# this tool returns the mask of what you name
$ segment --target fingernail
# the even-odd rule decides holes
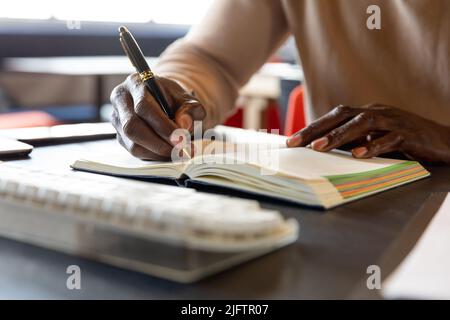
[[[295,147],[301,144],[302,140],[302,138],[300,134],[295,134],[293,135],[287,139],[286,143],[288,147]]]
[[[190,116],[186,115],[181,115],[179,119],[179,123],[182,128],[189,130],[191,128],[192,124],[192,120]]]
[[[172,144],[175,145],[176,145],[182,141],[183,137],[181,135],[174,133],[169,137],[171,138],[169,138]]]
[[[368,153],[368,149],[365,147],[357,147],[359,148],[354,148],[352,151],[353,155],[356,157],[362,157]]]
[[[329,139],[327,137],[323,137],[321,138],[316,140],[311,143],[312,148],[319,151],[324,149],[328,144],[329,143]]]

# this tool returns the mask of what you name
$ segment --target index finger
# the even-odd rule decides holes
[[[171,119],[169,119],[160,106],[144,85],[134,75],[132,81],[127,81],[126,84],[128,90],[132,96],[134,104],[134,112],[164,140],[171,144],[173,144],[170,138],[172,133],[180,127]],[[172,100],[166,98],[166,100],[170,102]]]
[[[344,122],[354,117],[363,111],[358,108],[355,108],[341,105],[336,107],[331,111],[318,119],[312,123],[308,126],[296,133],[287,140],[288,147],[304,147],[308,145],[313,141],[318,138],[324,136],[325,134],[338,127]]]

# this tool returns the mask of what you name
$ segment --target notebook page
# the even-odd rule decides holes
[[[179,164],[173,164],[169,161],[165,162],[157,161],[144,161],[136,158],[131,155],[121,146],[116,142],[112,143],[108,143],[108,148],[103,148],[97,153],[90,153],[85,155],[80,161],[102,164],[114,167],[131,169],[159,167],[178,167],[182,168],[183,166]],[[285,147],[287,137],[278,135],[265,133],[252,130],[247,130],[218,125],[213,129],[217,137],[224,139],[227,145],[233,145],[237,143],[242,144],[257,144],[261,143],[270,144],[270,146]],[[197,140],[193,142],[195,149],[195,156],[200,156],[204,152],[210,154],[228,152],[224,144],[218,141],[212,143],[208,140]],[[215,148],[207,147],[208,145],[215,146]],[[236,150],[236,147],[232,147],[231,150]]]
[[[257,165],[265,166],[281,174],[295,177],[300,179],[311,180],[317,179],[322,180],[324,176],[328,176],[366,172],[388,167],[392,165],[405,162],[401,160],[386,159],[378,158],[364,160],[354,159],[350,153],[336,150],[331,152],[325,153],[315,151],[309,148],[285,148],[287,149],[270,150],[270,156],[272,160],[260,163]]]
[[[101,150],[103,151],[98,153],[92,154],[86,154],[81,160],[85,160],[91,162],[95,162],[104,164],[112,166],[128,168],[141,168],[157,164],[162,164],[166,162],[150,161],[144,161],[134,157],[126,150],[121,146],[117,143],[113,143],[115,144],[111,144],[108,150]]]
[[[320,179],[324,176],[328,176],[366,172],[387,167],[405,161],[378,158],[365,160],[359,160],[352,157],[350,153],[336,150],[328,153],[321,153],[314,151],[309,148],[296,148],[292,149],[286,147],[286,136],[272,134],[223,126],[216,126],[214,129],[221,137],[225,137],[227,142],[242,144],[265,144],[269,151],[259,150],[250,150],[253,154],[249,155],[247,149],[245,154],[238,155],[239,159],[246,162],[250,162],[264,168],[268,169],[268,173],[272,172],[287,175],[291,175],[301,179]],[[258,151],[259,155],[255,155]]]
[[[143,175],[172,176],[174,171],[181,172],[184,164],[168,162],[141,160],[133,156],[116,141],[108,141],[106,145],[101,145],[94,151],[85,152],[79,159],[75,161],[72,167],[76,169],[83,169],[106,173],[134,175]]]
[[[277,146],[277,148],[286,148],[286,141],[288,137],[280,135],[267,133],[266,132],[236,128],[219,125],[214,128],[214,132],[223,140],[229,143],[250,144],[269,144],[272,146]]]
[[[349,153],[337,151],[326,153],[317,152],[307,148],[278,148],[285,143],[285,137],[240,129],[224,127],[222,132],[231,132],[234,139],[226,139],[227,145],[234,145],[234,143],[227,143],[234,140],[241,146],[245,144],[244,152],[234,156],[228,155],[227,157],[238,157],[240,163],[250,163],[264,169],[263,174],[277,174],[286,175],[306,180],[323,180],[322,176],[327,176],[365,172],[387,167],[405,161],[378,158],[366,160],[356,160]],[[92,165],[99,164],[113,167],[131,169],[146,169],[173,168],[181,172],[187,163],[180,163],[149,161],[145,161],[135,158],[116,142],[98,152],[85,155],[80,161],[88,162]],[[206,147],[210,144],[220,146],[224,145],[218,141],[212,142],[203,140],[194,142],[196,148],[202,146],[199,150],[215,153],[219,163],[223,163],[224,155],[217,155],[223,148],[218,147],[213,149]],[[259,143],[251,142],[264,142],[264,147],[259,148]],[[248,132],[248,138],[245,137]]]

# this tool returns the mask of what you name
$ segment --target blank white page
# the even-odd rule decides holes
[[[364,160],[355,159],[349,152],[335,151],[324,153],[315,151],[309,148],[290,148],[286,149],[272,150],[271,152],[273,157],[278,157],[278,161],[273,161],[274,166],[279,165],[278,172],[297,177],[297,178],[310,180],[315,179],[319,179],[324,176],[350,174],[369,171],[388,167],[405,161],[399,160],[376,158]]]
[[[448,194],[440,208],[431,221],[419,240],[409,254],[383,284],[382,288],[384,296],[388,298],[405,298],[428,299],[450,299],[450,197]]]
[[[83,153],[79,160],[82,160],[95,163],[99,163],[115,167],[130,168],[145,168],[149,166],[163,164],[167,164],[167,162],[149,161],[144,161],[132,156],[131,154],[116,141],[106,140],[102,143],[98,143],[95,145],[99,147],[94,150],[90,149]]]

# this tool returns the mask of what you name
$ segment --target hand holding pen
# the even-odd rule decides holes
[[[138,73],[131,75],[121,84],[114,89],[111,95],[111,99],[114,109],[112,116],[112,122],[118,133],[118,140],[130,153],[139,158],[153,160],[170,160],[172,149],[179,141],[171,141],[171,135],[176,129],[183,128],[192,132],[194,120],[203,120],[206,114],[204,109],[200,102],[174,81],[167,78],[156,76],[150,69],[142,53],[133,37],[125,27],[120,27],[121,43],[124,49]]]

